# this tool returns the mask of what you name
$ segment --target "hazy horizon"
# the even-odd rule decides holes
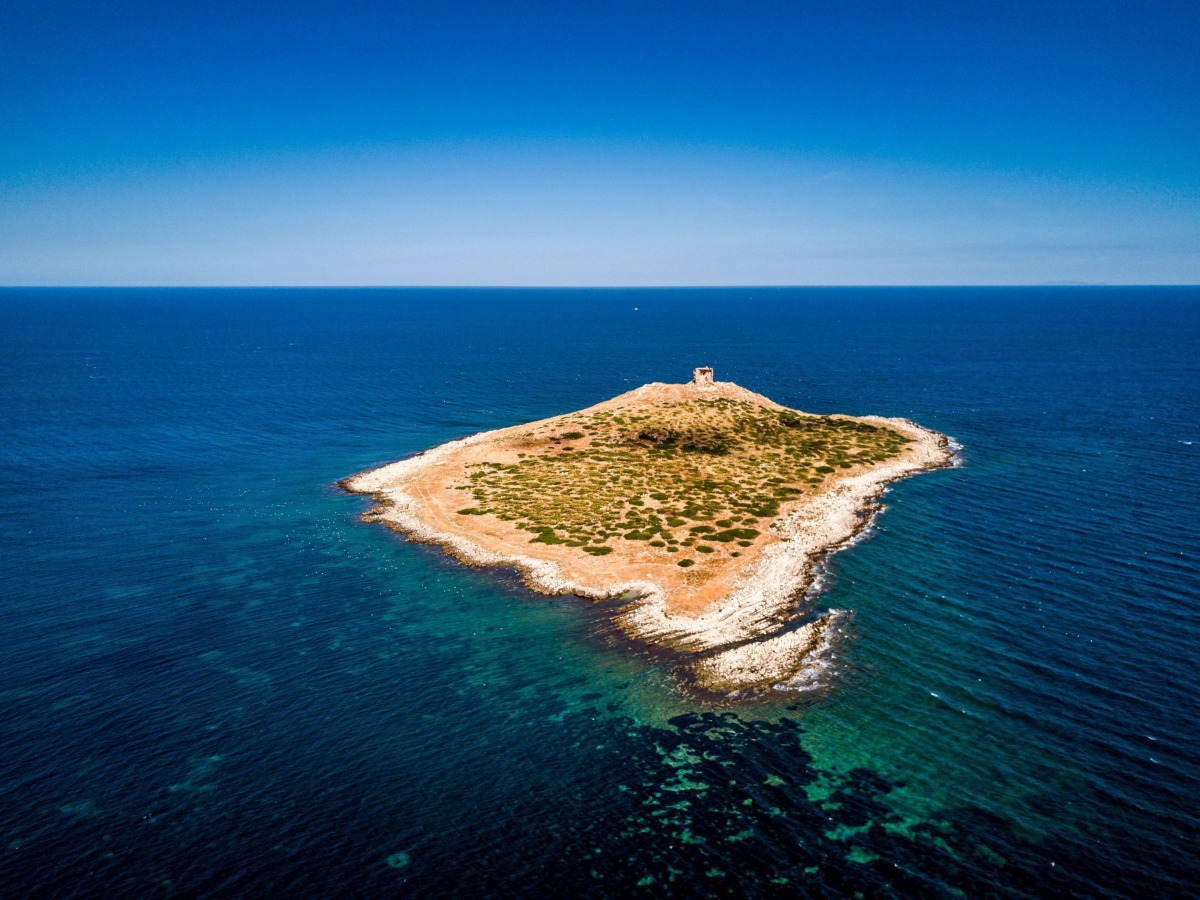
[[[1118,4],[1102,10],[1070,4],[910,4],[897,11],[864,2],[808,9],[772,2],[747,7],[578,4],[564,11],[529,3],[492,10],[454,3],[431,8],[295,6],[284,17],[267,5],[211,3],[180,9],[137,3],[108,8],[65,2],[8,8],[0,18],[0,286],[597,286],[1191,284],[1200,282],[1200,58],[1193,52],[1200,21],[1185,3]]]

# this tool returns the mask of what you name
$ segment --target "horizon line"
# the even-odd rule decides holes
[[[359,284],[192,284],[183,285],[167,284],[26,284],[0,285],[0,291],[9,290],[513,290],[569,290],[592,291],[637,290],[783,290],[806,289],[953,289],[973,288],[996,289],[1031,288],[1200,288],[1200,283],[1176,282],[1135,283],[1052,281],[1031,283],[889,284],[727,284],[627,285],[563,284],[528,285],[510,284],[392,284],[367,285]]]

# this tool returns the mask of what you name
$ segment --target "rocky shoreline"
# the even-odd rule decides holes
[[[952,458],[948,438],[906,420],[863,416],[856,421],[871,422],[903,433],[911,442],[901,456],[832,480],[824,489],[791,505],[769,525],[772,540],[740,570],[727,594],[696,613],[670,609],[668,593],[652,578],[580,579],[568,577],[561,559],[538,557],[535,543],[524,554],[484,543],[480,536],[432,523],[435,501],[420,480],[440,465],[471,448],[492,443],[515,431],[511,428],[484,432],[444,444],[405,460],[347,478],[339,485],[348,492],[372,496],[377,504],[361,516],[364,521],[382,523],[416,541],[438,545],[466,565],[509,566],[517,569],[530,589],[549,595],[572,594],[594,600],[623,598],[614,618],[622,631],[634,640],[671,647],[683,653],[698,685],[708,691],[726,693],[786,682],[805,667],[806,660],[823,644],[827,647],[836,612],[796,627],[796,603],[813,582],[817,563],[855,538],[870,522],[887,485],[910,475],[950,465]]]

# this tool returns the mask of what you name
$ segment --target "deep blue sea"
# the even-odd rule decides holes
[[[1197,897],[1200,888],[1200,289],[424,290],[0,290],[0,897],[915,897]],[[509,572],[474,569],[357,518],[369,502],[338,490],[337,480],[457,437],[584,407],[650,381],[685,381],[697,365],[787,405],[813,412],[905,416],[957,439],[964,464],[895,484],[868,540],[831,558],[819,606],[854,610],[829,687],[747,704],[689,697],[668,656],[640,652],[615,634],[607,613],[581,600],[533,595]]]

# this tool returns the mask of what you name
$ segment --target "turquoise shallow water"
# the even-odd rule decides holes
[[[0,591],[0,891],[7,896],[542,896],[548,886],[582,895],[977,897],[1196,895],[1200,788],[1197,464],[1200,451],[1200,293],[1192,289],[538,291],[0,291],[1,535],[5,549]],[[465,434],[580,408],[651,380],[684,380],[694,365],[808,411],[908,416],[961,442],[964,465],[896,484],[869,538],[831,560],[818,606],[854,611],[827,691],[749,704],[703,702],[680,690],[669,658],[637,651],[613,632],[605,612],[577,599],[533,596],[508,573],[471,569],[356,519],[366,502],[336,489],[338,478]]]

